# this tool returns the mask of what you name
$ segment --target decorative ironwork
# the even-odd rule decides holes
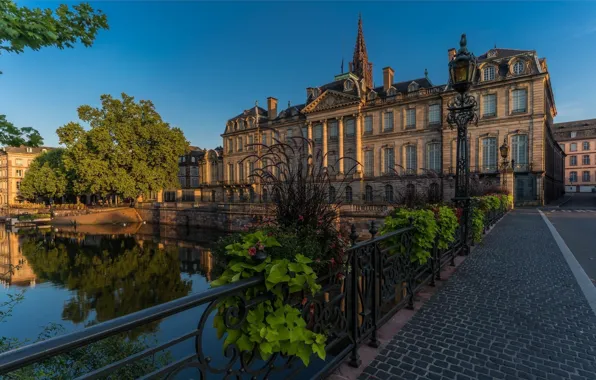
[[[211,322],[214,314],[221,317],[228,332],[240,328],[246,319],[250,310],[261,303],[271,299],[271,294],[265,291],[249,299],[245,296],[248,289],[261,288],[265,282],[263,277],[250,278],[185,297],[140,311],[69,334],[43,341],[0,355],[0,375],[43,362],[53,357],[64,355],[67,363],[73,351],[112,336],[132,330],[188,310],[199,310],[198,326],[179,336],[100,368],[89,368],[90,373],[76,375],[86,379],[104,378],[140,361],[146,360],[179,344],[194,340],[194,349],[157,368],[150,369],[151,373],[140,375],[144,378],[172,378],[184,371],[196,371],[195,378],[205,379],[213,377],[262,379],[276,372],[287,378],[321,378],[333,371],[348,355],[350,365],[359,366],[361,362],[358,351],[359,345],[366,341],[373,347],[379,347],[378,329],[401,308],[413,308],[415,293],[423,286],[440,279],[441,268],[449,264],[454,265],[454,258],[464,247],[463,224],[457,229],[455,241],[446,249],[440,250],[435,247],[427,263],[421,265],[411,260],[414,227],[407,227],[378,237],[375,222],[370,222],[371,239],[359,243],[355,225],[351,230],[352,247],[346,251],[348,270],[338,267],[317,280],[322,287],[316,295],[290,294],[287,287],[284,292],[284,301],[299,308],[309,329],[327,336],[326,348],[328,361],[313,361],[306,370],[298,358],[275,354],[264,360],[256,350],[244,352],[235,344],[228,345],[225,350],[213,342]],[[488,214],[485,223],[489,228],[501,218],[505,210]]]

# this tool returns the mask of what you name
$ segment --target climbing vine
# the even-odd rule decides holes
[[[438,228],[434,213],[431,210],[417,209],[396,208],[390,216],[386,217],[380,233],[385,234],[410,225],[414,227],[412,239],[411,255],[410,258],[412,262],[425,263],[431,255],[431,251],[433,247],[434,241]],[[404,246],[399,237],[387,239],[385,244],[392,247],[390,251],[393,254],[406,254],[408,247]]]

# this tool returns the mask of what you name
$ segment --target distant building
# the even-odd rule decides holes
[[[275,141],[301,136],[314,141],[314,154],[321,152],[326,158],[324,164],[338,181],[349,171],[338,158],[349,157],[360,163],[353,177],[354,181],[341,196],[344,203],[372,203],[389,201],[398,193],[424,191],[402,178],[429,178],[423,187],[429,190],[442,188],[445,200],[453,196],[452,176],[455,172],[456,134],[447,124],[448,106],[456,94],[448,84],[434,85],[424,69],[424,76],[414,79],[402,78],[390,67],[382,68],[382,86],[376,86],[373,80],[373,65],[368,59],[361,20],[359,20],[356,44],[348,72],[336,75],[330,83],[307,88],[304,103],[278,110],[278,99],[268,98],[267,109],[255,106],[228,120],[223,135],[225,201],[238,201],[246,193],[257,202],[266,201],[267,195],[249,176],[261,163],[251,158],[255,153],[254,143],[268,145]],[[553,138],[552,129],[556,108],[546,59],[539,57],[536,51],[494,48],[478,56],[478,69],[471,93],[478,102],[478,126],[469,127],[470,168],[472,175],[487,183],[498,186],[502,180],[502,161],[498,149],[505,140],[510,146],[508,184],[517,204],[544,204],[561,196],[564,189],[564,154]],[[449,49],[444,68],[446,75],[449,61],[456,55],[456,49]],[[403,180],[395,179],[396,170]]]
[[[19,147],[6,147],[0,149],[0,208],[22,202],[19,191],[21,182],[32,161],[40,154],[52,149],[48,147],[28,147],[23,146]]]
[[[554,124],[554,134],[557,141],[566,154],[565,177],[565,186],[567,192],[593,192],[596,188],[596,119],[558,123]]]

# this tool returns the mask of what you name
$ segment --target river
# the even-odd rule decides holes
[[[9,295],[23,294],[23,300],[14,307],[11,315],[0,322],[0,336],[23,341],[33,342],[41,336],[53,336],[78,330],[156,305],[208,289],[214,273],[211,251],[214,243],[224,234],[220,232],[185,227],[138,224],[140,225],[58,227],[9,231],[0,225],[0,279],[2,286],[0,292],[0,304],[9,299]],[[116,350],[134,350],[127,342],[141,342],[150,346],[183,335],[196,328],[205,306],[192,309],[143,327],[115,343]],[[227,363],[212,324],[212,315],[202,335],[204,351],[213,358],[214,365]],[[192,338],[169,349],[166,360],[172,361],[193,353],[195,348]],[[184,370],[178,378],[199,378],[196,370]],[[104,365],[115,360],[108,355],[111,349],[103,346],[99,349],[106,356]],[[216,379],[224,376],[214,375],[208,377]],[[70,376],[56,375],[62,379]],[[10,266],[17,266],[11,273]]]

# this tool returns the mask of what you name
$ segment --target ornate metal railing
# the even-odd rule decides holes
[[[88,368],[88,372],[71,376],[83,379],[122,378],[121,371],[144,360],[155,360],[155,355],[171,350],[178,345],[186,343],[186,348],[174,358],[135,376],[143,379],[189,377],[186,371],[196,371],[191,378],[229,378],[246,379],[271,378],[275,372],[282,378],[321,378],[328,374],[349,356],[349,363],[354,366],[360,365],[358,346],[365,341],[375,347],[379,345],[377,334],[380,327],[402,308],[414,308],[414,294],[424,285],[434,285],[445,265],[454,264],[454,259],[462,247],[459,229],[455,241],[446,249],[433,249],[430,259],[422,265],[410,261],[414,228],[408,227],[377,237],[375,223],[371,221],[371,239],[358,243],[356,229],[352,225],[352,247],[345,252],[349,269],[338,267],[332,268],[317,281],[323,286],[316,295],[287,294],[285,301],[299,308],[310,329],[327,336],[326,349],[327,361],[313,360],[307,369],[298,358],[274,355],[265,360],[260,359],[256,347],[253,352],[241,352],[234,343],[223,350],[223,340],[215,340],[211,322],[216,313],[223,317],[227,330],[237,330],[247,317],[248,311],[260,303],[271,299],[271,294],[265,292],[248,300],[244,297],[247,289],[261,287],[264,283],[263,277],[254,277],[178,299],[68,334],[29,345],[0,355],[0,375],[41,364],[57,356],[65,366],[75,360],[77,351],[110,337],[128,332],[192,309],[198,325],[182,334],[106,365]],[[232,297],[238,302],[221,312],[220,306]],[[189,341],[195,347],[191,351]]]

